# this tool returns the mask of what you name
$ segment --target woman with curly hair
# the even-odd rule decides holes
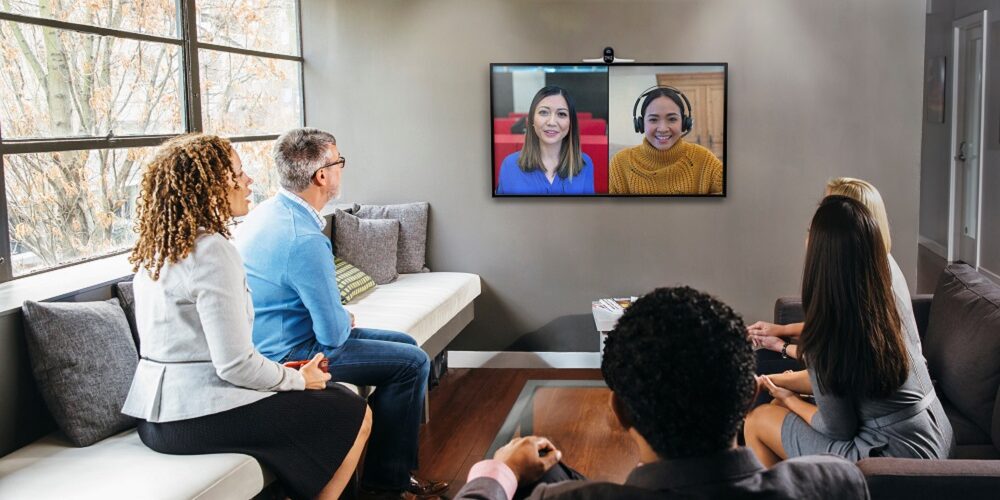
[[[176,137],[163,144],[143,174],[136,227],[139,237],[130,259],[136,273],[134,280],[136,318],[141,356],[123,412],[137,418],[140,438],[151,450],[171,454],[243,453],[254,457],[275,473],[289,494],[296,498],[338,498],[354,472],[371,428],[371,413],[363,400],[340,385],[326,383],[331,377],[320,369],[321,353],[297,370],[270,361],[255,350],[251,340],[253,311],[242,262],[229,240],[231,219],[248,214],[251,180],[243,170],[239,156],[228,141],[212,135],[195,134]]]

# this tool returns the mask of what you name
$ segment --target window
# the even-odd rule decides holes
[[[234,147],[242,160],[244,170],[253,181],[250,187],[252,191],[251,199],[252,207],[276,194],[278,186],[277,171],[272,167],[271,151],[274,141],[267,141],[245,142],[234,143]]]
[[[278,186],[270,161],[270,148],[280,132],[303,124],[302,68],[298,0],[148,0],[143,2],[44,0],[0,0],[0,159],[3,187],[0,191],[0,282],[127,250],[134,244],[133,218],[138,187],[145,160],[161,141],[186,132],[209,132],[230,138],[252,178],[255,202],[274,194]]]

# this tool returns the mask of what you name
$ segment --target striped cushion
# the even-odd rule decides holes
[[[335,256],[336,279],[340,294],[342,304],[346,304],[355,298],[376,287],[373,278],[351,264]]]

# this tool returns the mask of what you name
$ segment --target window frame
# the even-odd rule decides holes
[[[80,260],[30,272],[17,276],[13,275],[6,183],[6,155],[38,153],[51,153],[84,150],[154,147],[170,138],[187,133],[204,132],[199,59],[199,51],[203,49],[261,58],[298,62],[300,120],[299,127],[306,123],[301,0],[295,0],[299,55],[283,54],[200,42],[197,38],[197,0],[176,0],[177,16],[177,38],[142,33],[0,11],[0,20],[78,32],[87,34],[179,46],[181,54],[181,93],[184,99],[183,112],[184,132],[176,134],[139,135],[121,136],[21,139],[6,140],[0,123],[0,283],[7,282],[129,252],[131,249],[93,256]],[[227,136],[232,143],[277,140],[278,134]]]

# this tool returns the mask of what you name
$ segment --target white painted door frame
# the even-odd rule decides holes
[[[985,10],[954,21],[953,25],[952,76],[950,84],[951,88],[950,98],[952,103],[951,126],[951,144],[949,204],[948,261],[952,262],[959,259],[959,239],[961,235],[962,221],[958,220],[962,215],[962,207],[958,207],[959,191],[964,186],[959,176],[958,154],[960,141],[958,137],[960,108],[959,96],[963,90],[964,80],[960,79],[964,67],[961,56],[962,50],[962,30],[980,24],[983,35],[983,50],[982,55],[983,81],[980,90],[980,118],[979,122],[980,136],[977,153],[980,161],[978,172],[977,218],[975,260],[973,266],[978,270],[981,254],[983,185],[982,181],[984,168],[982,162],[986,140],[986,91],[989,86],[988,56],[989,38],[990,34],[988,29],[990,18],[989,11]]]

